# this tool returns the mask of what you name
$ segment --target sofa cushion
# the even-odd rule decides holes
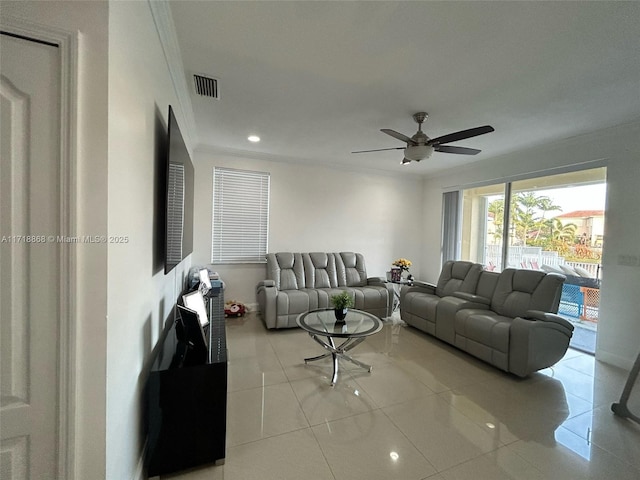
[[[338,294],[343,292],[345,289],[333,288],[317,288],[313,290],[317,298],[317,308],[333,308],[331,297]],[[351,295],[353,298],[353,293],[349,292]]]
[[[556,314],[559,303],[559,297],[564,277],[556,274],[530,270],[505,269],[500,275],[491,301],[491,309],[501,315],[511,317],[524,316],[528,310],[539,310]]]
[[[590,272],[583,268],[579,266],[574,266],[573,268],[577,274],[581,277],[586,278],[594,278],[594,277]]]
[[[447,296],[457,291],[471,293],[475,293],[476,288],[482,268],[480,264],[464,261],[447,261],[443,266],[436,287],[435,294],[439,297]]]
[[[341,252],[335,255],[338,285],[340,286],[353,287],[362,287],[367,285],[367,274],[363,255],[361,254],[350,252]]]
[[[480,274],[478,283],[476,291],[476,295],[483,297],[489,300],[493,297],[498,280],[499,276],[499,272],[489,271],[482,271]]]
[[[456,312],[453,319],[454,325],[454,331],[456,335],[461,335],[466,338],[467,334],[466,330],[468,323],[468,317],[475,315],[479,315],[488,313],[492,313],[491,310],[476,308],[464,308]]]
[[[304,268],[307,288],[334,288],[338,286],[335,259],[334,254],[320,252],[302,254],[304,262]]]
[[[267,254],[267,277],[274,280],[276,288],[280,290],[297,290],[305,287],[305,279],[302,255],[297,253],[282,252],[284,253]]]
[[[276,298],[276,307],[278,312],[285,312],[289,315],[298,314],[312,309],[311,299],[307,290],[282,290]]]
[[[435,295],[431,295],[420,292],[408,292],[403,297],[400,306],[402,313],[407,313],[416,314],[433,323],[436,321],[436,308],[441,298]]]
[[[498,315],[490,311],[482,311],[470,315],[466,315],[463,321],[456,322],[456,335],[460,335],[486,346],[504,353],[509,352],[509,334],[512,321],[512,318]]]

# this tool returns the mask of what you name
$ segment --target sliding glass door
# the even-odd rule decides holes
[[[579,263],[580,267],[597,274],[604,238],[604,206],[606,190],[606,168],[594,169],[471,188],[462,191],[461,259],[482,263],[489,270],[501,271],[504,267],[542,269],[543,265],[561,270],[559,266],[568,262]]]

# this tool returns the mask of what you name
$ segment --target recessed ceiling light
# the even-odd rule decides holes
[[[249,141],[255,143],[256,143],[260,141],[260,137],[255,135],[250,135],[248,138]]]

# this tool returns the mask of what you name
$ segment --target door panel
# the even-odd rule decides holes
[[[57,47],[2,35],[0,39],[2,52],[0,70],[0,154],[0,267],[2,271],[0,287],[0,374],[0,421],[1,425],[0,479],[36,479],[55,478],[57,470],[58,394],[59,283],[60,257],[57,236],[60,230],[60,157],[59,138],[60,59]]]

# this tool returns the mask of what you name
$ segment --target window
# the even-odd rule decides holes
[[[268,245],[268,230],[270,175],[266,173],[215,167],[213,184],[212,257],[212,263],[216,264],[249,263],[261,263],[266,261],[265,257]]]
[[[603,244],[604,199],[606,188],[606,167],[465,189],[462,194],[462,241],[460,259],[482,263],[490,270],[500,271],[506,267],[541,269],[545,266],[555,268],[566,263],[571,263],[588,270],[595,276],[599,273],[599,261]]]

